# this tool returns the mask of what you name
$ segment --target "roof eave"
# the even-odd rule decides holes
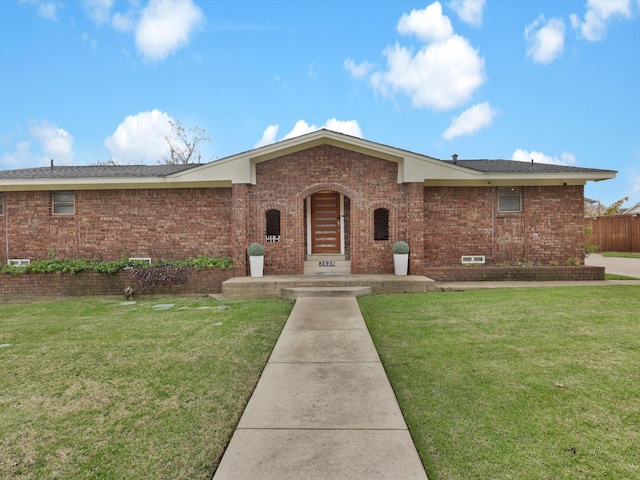
[[[31,191],[54,190],[95,190],[118,189],[133,189],[146,188],[150,189],[161,188],[183,188],[206,187],[210,188],[231,187],[231,181],[198,181],[184,182],[176,181],[168,177],[113,177],[111,178],[62,178],[48,179],[44,178],[36,179],[14,179],[0,180],[0,191]]]
[[[590,181],[596,182],[615,178],[617,172],[613,171],[598,171],[596,172],[557,173],[537,174],[492,174],[486,173],[473,176],[450,178],[430,178],[424,179],[422,183],[426,186],[511,186],[515,185],[526,186],[544,186],[583,185]]]

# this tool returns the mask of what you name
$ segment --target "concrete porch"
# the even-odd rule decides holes
[[[435,281],[424,276],[366,275],[305,275],[250,277],[234,277],[222,282],[222,298],[227,299],[284,298],[292,299],[301,296],[305,296],[305,289],[323,290],[325,294],[330,292],[335,296],[356,296],[368,293],[409,293],[424,292],[436,289]]]

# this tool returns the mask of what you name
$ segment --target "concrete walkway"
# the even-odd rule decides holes
[[[355,298],[310,297],[298,299],[214,476],[214,480],[359,479],[428,479],[426,475],[387,377],[374,346]]]
[[[640,278],[640,259],[636,258],[616,257],[605,257],[600,254],[594,253],[588,256],[585,261],[585,264],[591,266],[600,266],[605,267],[605,272],[608,274],[614,274],[627,276],[631,277]]]

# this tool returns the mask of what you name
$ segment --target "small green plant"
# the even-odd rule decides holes
[[[394,243],[393,248],[393,254],[408,254],[409,252],[409,244],[403,241],[398,241]]]
[[[74,274],[85,271],[113,274],[125,268],[141,269],[165,266],[183,267],[195,269],[212,268],[228,269],[233,267],[232,259],[228,257],[208,257],[204,255],[183,260],[163,260],[155,262],[151,265],[143,261],[131,261],[125,256],[118,260],[108,261],[102,261],[95,259],[61,259],[57,258],[49,252],[49,259],[32,261],[30,265],[20,267],[8,265],[0,265],[0,273],[16,275],[27,273],[67,273]]]
[[[263,256],[265,252],[264,247],[259,243],[254,243],[250,244],[247,250],[249,256]]]
[[[581,260],[579,258],[575,257],[572,256],[572,257],[567,258],[564,263],[565,266],[578,266],[581,264]]]
[[[599,247],[588,240],[585,240],[584,245],[584,249],[585,257],[587,257],[591,254],[596,252],[599,248]],[[585,236],[587,236],[591,234],[593,229],[589,226],[588,226],[584,228],[584,232]]]

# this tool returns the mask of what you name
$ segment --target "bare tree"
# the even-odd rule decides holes
[[[185,129],[180,121],[173,121],[169,120],[173,133],[169,136],[164,136],[169,148],[168,155],[163,156],[161,163],[173,165],[178,164],[201,163],[200,143],[205,142],[210,142],[210,138],[204,129],[197,126]]]
[[[602,204],[599,200],[596,202],[586,207],[585,208],[585,215],[590,217],[601,216],[615,215],[620,213],[620,209],[623,204],[628,201],[629,197],[624,197],[608,206]]]
[[[95,160],[90,165],[99,166],[114,166],[121,165],[121,162],[116,159],[111,152],[107,149],[104,157],[100,156],[96,156]]]

